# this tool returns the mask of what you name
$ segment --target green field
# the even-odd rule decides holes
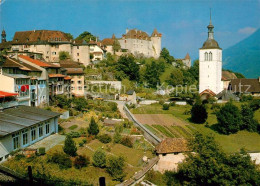
[[[162,110],[162,105],[158,104],[153,104],[151,105],[147,105],[136,108],[131,110],[132,114],[171,114],[176,117],[184,121],[189,125],[181,126],[174,126],[168,127],[170,126],[152,125],[146,125],[146,127],[152,131],[157,136],[159,132],[159,137],[182,137],[187,138],[191,137],[194,132],[198,131],[204,134],[213,134],[216,140],[222,147],[224,151],[229,153],[238,152],[241,148],[245,148],[248,151],[255,151],[260,152],[260,134],[246,131],[241,131],[235,134],[227,135],[223,135],[213,130],[209,127],[206,127],[205,124],[195,124],[190,122],[189,117],[190,119],[190,114],[186,115],[185,112],[191,109],[191,105],[181,106],[174,106],[167,110]],[[209,114],[207,121],[209,126],[216,124],[217,120],[216,116],[211,109],[211,105],[207,105],[207,110]],[[255,117],[260,123],[260,110],[255,112]],[[234,103],[239,107],[241,106],[241,103]]]

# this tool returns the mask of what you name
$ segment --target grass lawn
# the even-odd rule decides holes
[[[211,129],[212,128],[205,127],[205,124],[195,124],[189,121],[189,117],[190,119],[190,114],[186,115],[184,113],[192,108],[190,105],[182,106],[177,105],[172,107],[168,110],[162,110],[162,105],[158,104],[154,104],[150,105],[146,105],[130,110],[134,114],[171,114],[176,117],[183,120],[189,124],[181,127],[174,126],[170,128],[175,130],[174,131],[168,130],[174,135],[174,133],[183,137],[190,137],[190,133],[194,133],[194,132],[198,131],[204,134],[213,134],[216,140],[222,147],[225,152],[231,153],[239,151],[241,148],[245,148],[248,151],[260,151],[260,136],[258,133],[254,133],[246,131],[241,131],[236,134],[228,135],[223,135]],[[210,126],[217,123],[217,119],[216,116],[211,109],[211,105],[207,105],[208,117],[207,121]],[[160,131],[164,136],[168,136],[167,135],[163,128],[159,130],[158,125],[156,128],[156,132]],[[255,112],[255,117],[260,123],[260,110]],[[149,129],[153,129],[150,131],[154,132],[154,126],[150,126],[150,128],[146,125]],[[235,103],[239,108],[244,103]]]

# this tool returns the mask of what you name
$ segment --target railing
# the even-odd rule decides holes
[[[134,116],[129,110],[126,106],[125,104],[123,108],[125,110],[128,117],[133,121],[135,125],[139,127],[144,133],[144,135],[147,139],[147,140],[156,145],[160,143],[161,141],[162,140],[155,135],[148,129],[142,124],[138,122]]]
[[[18,106],[18,102],[16,101],[9,101],[11,102],[6,102],[0,103],[0,108],[8,108]]]

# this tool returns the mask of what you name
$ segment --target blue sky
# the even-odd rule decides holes
[[[0,25],[1,29],[4,27],[8,35],[7,37],[10,41],[16,31],[47,29],[50,30],[59,30],[72,33],[75,37],[84,31],[88,31],[102,38],[111,37],[114,32],[118,38],[125,33],[125,29],[137,28],[151,34],[154,28],[163,34],[162,39],[162,46],[168,48],[171,54],[178,58],[183,58],[188,51],[194,61],[198,56],[198,51],[207,37],[207,26],[209,22],[209,11],[212,7],[212,22],[215,27],[215,38],[223,49],[233,45],[247,37],[260,27],[260,0],[168,0],[2,0],[0,16]]]

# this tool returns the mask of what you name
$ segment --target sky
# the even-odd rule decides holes
[[[125,34],[126,28],[131,29],[135,28],[151,34],[155,27],[162,35],[162,47],[166,47],[175,58],[184,58],[188,51],[193,61],[198,58],[198,50],[207,38],[207,27],[210,17],[210,7],[212,11],[212,22],[214,26],[215,38],[218,42],[221,48],[225,49],[237,43],[252,34],[256,29],[260,28],[260,0],[0,0],[0,29],[5,29],[7,33],[7,39],[11,41],[16,31],[37,30],[43,29],[48,30],[58,30],[71,33],[75,38],[84,31],[88,31],[102,39],[111,37],[114,32],[118,38]]]

